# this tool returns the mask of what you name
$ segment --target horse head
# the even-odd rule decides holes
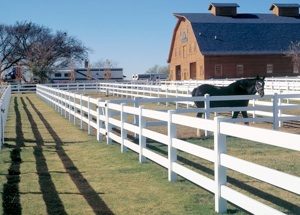
[[[239,80],[235,82],[237,84],[238,88],[237,88],[240,92],[244,92],[244,93],[249,95],[253,95],[257,93],[262,97],[264,96],[264,81],[265,77],[260,78],[258,75],[256,78],[252,79],[245,79]]]
[[[257,76],[255,82],[255,89],[257,93],[258,91],[258,93],[262,98],[264,95],[264,89],[265,81],[264,83],[265,77],[259,78],[261,77]]]

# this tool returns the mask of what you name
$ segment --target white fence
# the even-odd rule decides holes
[[[176,109],[178,109],[179,104],[185,104],[188,110],[182,110],[182,112],[204,112],[207,119],[211,112],[219,113],[240,110],[245,110],[252,114],[252,118],[246,119],[236,119],[235,122],[269,122],[273,123],[273,128],[277,129],[283,125],[283,122],[300,121],[300,115],[290,114],[291,111],[300,109],[299,104],[292,104],[291,101],[300,101],[300,92],[296,95],[294,90],[287,94],[279,94],[265,95],[263,101],[257,96],[249,96],[247,97],[250,101],[251,106],[247,107],[225,108],[209,108],[209,101],[220,100],[224,100],[223,97],[205,98],[206,110],[192,109],[194,99],[181,99],[178,97],[191,97],[191,91],[194,87],[185,84],[179,85],[154,85],[139,84],[131,82],[114,83],[104,82],[92,82],[90,83],[61,83],[45,85],[59,89],[81,93],[98,92],[106,93],[107,95],[120,96],[128,98],[133,98],[137,97],[146,98],[171,98],[166,100],[166,104],[176,101]],[[32,90],[32,85],[22,85],[22,87],[14,88],[14,90],[21,90],[18,92],[25,92],[23,89]],[[241,96],[233,97],[228,97],[225,99],[241,99]],[[228,84],[226,80],[224,80],[219,84]],[[214,84],[219,83],[214,80]],[[291,79],[295,81],[299,79]],[[278,81],[278,83],[282,83],[282,81]],[[18,84],[13,87],[19,86]],[[151,102],[155,102],[154,100],[150,101]]]
[[[215,194],[215,210],[220,213],[226,212],[227,208],[226,203],[228,201],[254,214],[282,214],[282,213],[227,186],[227,169],[231,169],[293,193],[300,196],[300,177],[288,174],[234,157],[226,153],[226,136],[231,136],[283,148],[286,150],[291,150],[300,151],[300,135],[292,134],[229,123],[225,119],[217,117],[213,120],[209,119],[202,119],[178,114],[175,110],[169,110],[165,112],[146,109],[141,106],[135,107],[127,103],[120,103],[105,101],[40,85],[37,85],[37,94],[56,110],[75,124],[79,121],[81,129],[86,124],[89,135],[94,127],[96,131],[99,142],[102,137],[106,137],[107,144],[111,144],[113,140],[121,145],[121,151],[123,152],[129,149],[139,154],[139,162],[144,162],[146,158],[151,160],[168,169],[168,177],[169,181],[175,181],[177,174]],[[210,131],[214,133],[214,150],[203,147],[181,140],[176,137],[176,125],[186,126],[195,129],[201,129]],[[177,162],[177,151],[179,150],[214,163],[214,179],[209,178],[196,172]],[[168,150],[168,155],[164,156],[149,149],[146,144],[147,138],[151,139],[167,146]],[[148,120],[155,120],[162,121],[166,124],[167,134],[163,134],[149,129],[147,126]],[[138,135],[138,145],[128,138],[130,132]],[[129,116],[136,116],[138,120],[131,120]],[[120,132],[114,132],[113,128],[118,128]]]
[[[8,86],[3,85],[5,86],[1,86],[0,91],[1,98],[0,99],[0,149],[1,149],[4,142],[4,134],[6,123],[8,112],[11,95],[11,88],[8,84]]]
[[[235,111],[247,111],[252,114],[252,118],[244,119],[246,118],[232,120],[232,122],[269,122],[273,123],[273,128],[277,129],[282,126],[283,122],[294,121],[300,121],[300,114],[290,114],[284,113],[291,111],[300,109],[300,104],[291,104],[290,101],[300,101],[300,93],[296,94],[276,94],[266,95],[262,98],[256,95],[246,96],[219,96],[211,97],[207,96],[205,97],[191,98],[190,90],[185,88],[184,89],[180,88],[176,85],[172,86],[168,85],[142,85],[129,83],[125,84],[121,83],[102,83],[97,86],[97,92],[107,93],[107,95],[120,96],[128,98],[147,98],[144,100],[140,100],[141,103],[146,102],[166,102],[167,106],[170,103],[176,103],[176,108],[177,110],[180,104],[185,104],[189,108],[185,110],[181,110],[181,112],[203,112],[206,119],[209,118],[209,114],[213,112],[216,113],[221,113]],[[246,98],[250,100],[251,106],[247,107],[210,108],[209,105],[210,101],[231,100],[242,100]],[[205,105],[205,109],[199,109],[191,108],[195,100],[204,101]],[[68,90],[78,91],[79,93],[77,86],[69,86]],[[158,98],[167,98],[165,99],[156,99]]]
[[[268,77],[265,80],[265,89],[266,91],[277,92],[288,92],[293,91],[300,92],[300,76],[296,77],[278,77],[274,78]],[[188,86],[192,88],[201,84],[210,84],[218,86],[226,86],[233,82],[237,80],[238,79],[210,79],[208,80],[196,80],[176,81],[161,81],[161,84],[166,85]]]
[[[45,85],[60,89],[69,90],[67,91],[97,90],[100,88],[120,88],[120,87],[128,89],[137,89],[142,87],[148,91],[157,92],[162,95],[168,93],[168,91],[172,91],[173,93],[186,94],[190,95],[191,91],[197,86],[204,84],[210,84],[218,86],[227,86],[237,79],[212,79],[210,80],[199,80],[177,81],[159,81],[155,82],[151,81],[147,82],[143,81],[134,81],[112,82],[109,81],[105,82],[93,82],[71,83],[63,83],[47,84]],[[284,78],[265,78],[265,92],[278,93],[282,92],[285,93],[300,93],[300,77],[289,78],[288,77]],[[36,92],[36,84],[12,84],[12,93]]]

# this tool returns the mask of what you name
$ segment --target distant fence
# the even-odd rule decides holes
[[[11,86],[7,85],[7,86],[5,85],[0,87],[0,96],[1,94],[0,103],[0,149],[1,149],[4,142],[4,135],[6,123],[8,112],[11,95]]]
[[[296,91],[300,92],[300,76],[296,77],[267,77],[265,80],[265,90],[273,92],[283,92],[281,91],[287,92],[292,91]],[[208,80],[193,80],[173,81],[161,81],[162,86],[163,85],[176,85],[187,86],[192,88],[201,84],[210,84],[218,86],[226,86],[233,82],[237,80],[238,79],[210,79]]]
[[[291,111],[300,109],[299,104],[292,104],[291,101],[300,101],[300,92],[296,94],[296,91],[290,91],[290,93],[265,95],[262,102],[261,97],[255,96],[247,96],[250,101],[250,107],[210,108],[209,105],[209,101],[224,100],[242,99],[242,96],[222,97],[213,97],[198,98],[199,101],[204,99],[206,106],[206,110],[197,109],[193,109],[193,106],[195,99],[181,99],[178,97],[191,97],[190,91],[194,88],[193,87],[184,85],[185,86],[175,85],[154,85],[139,84],[132,82],[113,83],[97,82],[93,82],[89,83],[63,83],[51,84],[45,85],[58,89],[81,93],[94,93],[101,92],[108,95],[124,97],[125,98],[134,98],[138,97],[145,98],[167,98],[166,105],[172,102],[176,104],[176,110],[180,104],[184,104],[189,110],[182,110],[182,112],[204,112],[207,119],[210,112],[220,113],[234,111],[247,111],[252,114],[252,117],[248,119],[237,119],[234,121],[253,122],[261,122],[261,121],[274,123],[273,124],[274,129],[281,127],[283,122],[291,121],[293,120],[300,121],[300,115],[290,114]],[[13,88],[13,91],[18,89],[18,92],[26,92],[25,89],[31,92],[33,85],[24,85],[23,88]],[[221,83],[227,85],[226,80]],[[153,99],[152,102],[156,102]]]
[[[106,144],[110,144],[114,141],[120,144],[122,153],[129,149],[139,154],[139,162],[144,162],[146,158],[151,160],[168,169],[168,181],[175,181],[177,174],[215,194],[215,210],[219,213],[224,213],[227,209],[227,201],[231,202],[236,205],[252,213],[269,214],[282,214],[282,213],[258,201],[227,186],[227,168],[249,176],[296,194],[300,196],[300,177],[295,176],[260,165],[234,157],[226,153],[226,136],[231,136],[273,146],[280,147],[286,150],[291,150],[300,151],[300,135],[286,133],[240,125],[227,122],[228,119],[217,117],[213,120],[209,119],[202,119],[179,114],[174,110],[169,110],[166,112],[147,109],[142,106],[136,107],[131,100],[105,101],[41,85],[37,85],[37,95],[70,121],[75,124],[79,122],[81,129],[86,124],[89,135],[95,128],[98,142],[105,136]],[[176,125],[186,126],[192,129],[198,129],[207,130],[214,133],[214,150],[196,145],[180,139],[176,137]],[[214,179],[209,178],[196,172],[177,162],[177,151],[179,150],[214,163]],[[168,150],[167,157],[159,154],[147,148],[147,138],[151,139],[167,146]],[[164,122],[167,134],[160,133],[149,129],[149,120],[160,121]],[[134,143],[129,137],[129,133],[136,134],[138,138],[138,144]],[[195,98],[184,98],[190,101]],[[168,98],[160,99],[166,102]],[[120,131],[117,132],[112,128],[116,128]],[[135,116],[139,120],[132,120]]]
[[[210,84],[218,86],[226,86],[236,80],[234,79],[212,79],[210,80],[198,80],[176,81],[151,81],[147,82],[143,81],[134,81],[112,82],[92,82],[70,83],[64,83],[46,84],[46,86],[50,86],[56,88],[71,91],[81,91],[85,90],[92,91],[98,90],[100,88],[111,88],[109,89],[118,88],[124,88],[130,90],[139,89],[143,88],[148,91],[156,92],[161,95],[165,94],[169,94],[171,92],[174,94],[185,94],[190,95],[191,91],[197,86],[204,84]],[[296,78],[266,78],[265,83],[265,91],[268,93],[300,93],[300,77]],[[36,92],[36,84],[12,84],[12,93],[21,93]]]

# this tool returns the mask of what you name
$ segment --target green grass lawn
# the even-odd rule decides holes
[[[121,154],[119,144],[107,145],[96,141],[94,136],[88,136],[86,132],[78,129],[48,106],[35,95],[26,94],[12,97],[9,116],[6,131],[6,143],[4,148],[0,153],[0,188],[2,195],[0,209],[3,213],[24,214],[154,214],[214,214],[214,195],[179,177],[177,182],[168,183],[166,170],[150,161],[139,165],[137,154],[129,151]],[[229,154],[294,175],[300,176],[300,157],[299,153],[229,137],[227,141]],[[284,212],[291,214],[300,214],[300,196],[278,189],[254,179],[228,170],[228,185]],[[213,164],[179,151],[178,162],[213,179]],[[202,139],[194,138],[187,141],[209,148],[213,148],[213,138]],[[149,141],[147,147],[152,150],[166,156],[166,147],[158,143]],[[228,214],[247,214],[247,213],[229,204]]]
[[[6,132],[6,143],[0,154],[0,164],[1,198],[0,211],[4,214],[111,214],[214,214],[214,202],[213,195],[198,187],[184,180],[173,183],[168,183],[166,170],[150,162],[143,164],[138,163],[137,155],[131,152],[121,154],[119,145],[108,145],[96,142],[94,136],[88,136],[85,132],[80,130],[55,112],[42,101],[34,95],[26,94],[12,97]]]

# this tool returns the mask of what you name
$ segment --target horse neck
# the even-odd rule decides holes
[[[239,80],[229,85],[230,86],[234,89],[236,89],[238,93],[238,94],[243,95],[254,95],[256,93],[255,86],[256,80],[254,79],[241,79],[243,80]],[[239,86],[241,85],[245,86],[245,89],[243,89]],[[251,86],[249,87],[246,86]],[[245,84],[246,83],[248,84]]]

